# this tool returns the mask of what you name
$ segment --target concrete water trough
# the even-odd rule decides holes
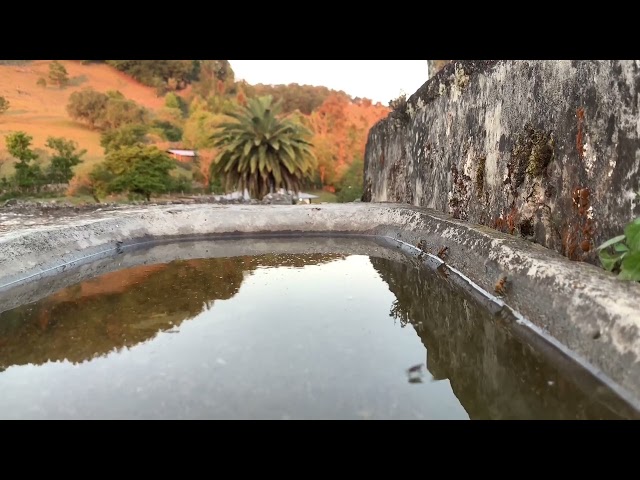
[[[46,225],[17,229],[0,237],[0,313],[50,294],[52,288],[79,282],[103,272],[132,266],[138,262],[163,262],[175,259],[202,256],[195,245],[190,252],[190,241],[209,239],[239,239],[236,243],[226,243],[222,255],[249,255],[279,251],[293,253],[304,250],[306,237],[340,237],[349,241],[336,243],[334,249],[391,258],[402,256],[423,267],[438,270],[450,281],[476,298],[516,335],[547,355],[565,370],[573,372],[579,382],[596,397],[606,391],[615,393],[613,401],[626,417],[638,418],[640,410],[640,284],[618,281],[613,275],[593,265],[571,261],[544,247],[488,228],[453,219],[433,210],[405,205],[378,203],[353,203],[285,206],[221,205],[180,205],[144,207],[97,212],[81,218],[67,217]],[[153,255],[121,255],[154,246]],[[324,242],[322,249],[332,251],[331,243]],[[56,285],[55,278],[67,279]],[[46,282],[54,287],[42,288]]]

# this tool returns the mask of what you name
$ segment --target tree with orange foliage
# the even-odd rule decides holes
[[[247,98],[245,94],[241,88],[239,88],[236,97],[236,101],[239,105],[244,106],[246,106],[247,100]]]
[[[205,187],[206,191],[210,191],[211,187],[211,166],[214,162],[217,156],[217,149],[203,149],[198,151],[198,156],[196,161],[198,174],[197,173],[198,181],[202,182]]]
[[[66,196],[72,197],[82,195],[91,195],[96,203],[101,203],[97,194],[95,181],[93,179],[90,175],[85,173],[86,174],[77,174],[70,180],[69,185],[66,191]]]
[[[388,115],[390,109],[379,104],[374,105],[367,98],[357,102],[351,100],[345,95],[337,93],[331,93],[325,100],[319,108],[310,115],[309,124],[314,133],[312,142],[315,146],[315,152],[318,162],[318,181],[322,187],[330,190],[338,184],[355,158],[363,158],[368,133],[371,127],[378,121]]]

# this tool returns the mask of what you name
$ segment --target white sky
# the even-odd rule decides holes
[[[354,97],[363,97],[387,105],[389,101],[404,93],[409,97],[428,79],[427,60],[229,60],[237,80],[243,79],[252,84],[285,84],[294,83],[328,87],[337,90],[341,90]]]

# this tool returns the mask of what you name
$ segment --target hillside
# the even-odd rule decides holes
[[[33,137],[32,147],[37,155],[40,166],[48,169],[51,151],[45,147],[48,137],[61,137],[76,142],[79,148],[87,150],[82,163],[73,169],[71,196],[88,186],[88,172],[105,159],[100,136],[104,132],[107,143],[116,139],[153,144],[163,149],[169,146],[199,150],[199,166],[180,164],[174,173],[196,188],[211,189],[216,180],[209,177],[209,166],[217,157],[210,135],[225,117],[225,113],[246,103],[247,98],[269,95],[283,107],[282,113],[291,114],[312,129],[311,139],[318,163],[316,172],[306,187],[330,192],[353,187],[352,196],[357,198],[361,182],[364,150],[369,128],[390,112],[388,107],[323,87],[296,84],[280,85],[250,85],[243,81],[236,82],[228,61],[112,61],[84,64],[79,61],[60,61],[68,73],[69,85],[63,88],[48,83],[51,60],[35,61],[0,61],[0,93],[10,104],[9,109],[0,115],[0,181],[5,183],[1,194],[22,194],[39,180],[24,180],[19,189],[15,190],[14,160],[6,151],[5,136],[13,132],[22,131]],[[177,83],[173,77],[165,78],[152,75],[171,75],[174,68],[199,64],[199,73]],[[126,124],[142,128],[142,138],[131,140],[133,133],[119,132],[118,128]],[[72,94],[91,87],[94,92],[74,96],[74,120],[69,115],[67,108]],[[113,66],[129,69],[125,74]],[[150,115],[143,114],[139,107],[144,107]],[[47,86],[38,85],[43,79],[47,81]],[[345,176],[353,185],[344,183]],[[121,96],[109,94],[118,91]]]
[[[164,99],[157,97],[154,89],[143,85],[122,73],[107,65],[101,64],[82,65],[79,61],[61,61],[69,73],[70,85],[61,89],[56,86],[40,87],[36,83],[41,76],[47,79],[50,60],[27,62],[21,65],[0,65],[0,94],[10,102],[11,108],[0,116],[0,162],[9,158],[4,145],[4,136],[13,131],[21,130],[34,137],[34,148],[43,149],[48,136],[60,136],[76,141],[80,147],[86,149],[85,163],[79,166],[77,170],[82,171],[103,158],[103,150],[100,144],[100,134],[84,125],[69,118],[66,109],[69,97],[73,92],[89,87],[101,92],[112,90],[118,90],[126,97],[151,110],[155,110],[164,104]],[[0,176],[8,175],[12,170],[3,164],[0,168]]]

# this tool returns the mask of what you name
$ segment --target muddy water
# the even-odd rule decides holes
[[[285,254],[173,261],[112,272],[58,291],[39,301],[0,313],[0,418],[134,418],[383,419],[589,419],[621,417],[588,390],[577,386],[572,377],[562,373],[530,347],[519,342],[488,313],[426,269],[367,255]]]

